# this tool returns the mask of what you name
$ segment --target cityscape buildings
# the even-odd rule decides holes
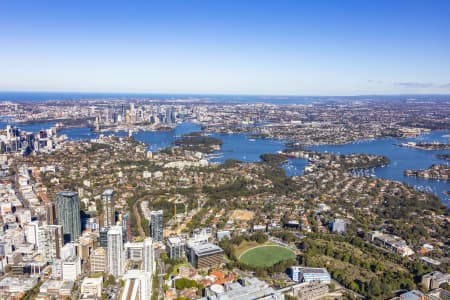
[[[360,299],[378,300],[450,300],[450,1],[325,1],[132,1],[4,1],[0,4],[0,300],[280,300]]]

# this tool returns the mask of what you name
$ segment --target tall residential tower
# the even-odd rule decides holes
[[[124,272],[125,262],[123,241],[122,232],[122,226],[112,226],[108,231],[107,235],[108,243],[107,254],[108,264],[108,274],[112,275],[115,277],[119,277],[123,276]]]
[[[150,234],[154,241],[158,242],[163,240],[163,212],[164,211],[161,210],[157,211],[151,211],[150,216]]]
[[[100,225],[103,227],[109,227],[115,225],[115,205],[114,196],[115,192],[111,189],[107,189],[102,193],[101,197],[102,207],[102,213]]]
[[[57,212],[57,218],[58,224],[63,226],[64,240],[66,242],[75,241],[79,237],[81,233],[80,210],[80,205],[77,192],[61,192],[57,194],[56,202]]]

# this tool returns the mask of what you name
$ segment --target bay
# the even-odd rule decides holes
[[[420,142],[440,142],[445,143],[449,141],[445,136],[450,134],[450,131],[438,131],[424,134],[414,138],[401,139],[397,138],[386,138],[360,141],[341,145],[324,145],[307,147],[308,149],[323,152],[330,152],[338,154],[365,153],[370,154],[383,155],[389,158],[391,162],[386,166],[372,169],[374,176],[381,178],[403,182],[418,189],[431,192],[439,197],[445,205],[450,206],[450,197],[442,193],[450,189],[450,182],[404,176],[403,172],[407,169],[427,169],[433,164],[448,164],[448,162],[437,158],[437,154],[450,153],[448,150],[434,151],[421,150],[412,148],[401,147],[397,144],[411,141]],[[232,134],[211,134],[211,136],[222,140],[223,144],[220,151],[215,151],[208,161],[222,163],[229,159],[235,159],[246,162],[255,162],[260,161],[260,154],[273,153],[285,149],[284,141],[269,139],[250,139],[247,134],[239,133]],[[140,131],[132,133],[135,139],[146,144],[149,151],[155,151],[172,146],[174,141],[183,134],[201,131],[201,126],[194,123],[181,123],[174,130],[166,131]],[[67,135],[69,140],[87,140],[98,137],[99,133],[91,132],[89,128],[69,128],[58,133]],[[289,159],[288,163],[282,165],[288,176],[297,176],[302,174],[307,162],[301,159]],[[52,122],[45,123],[23,124],[14,124],[24,130],[34,132],[54,126]],[[102,134],[108,135],[127,136],[129,132],[123,131],[114,132],[110,131]],[[7,122],[0,122],[0,128],[6,127]]]

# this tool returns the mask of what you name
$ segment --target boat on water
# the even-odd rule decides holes
[[[257,141],[255,139],[251,138],[247,140],[251,141],[249,142],[252,142]]]

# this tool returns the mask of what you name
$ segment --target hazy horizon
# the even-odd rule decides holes
[[[450,94],[450,3],[446,1],[384,1],[371,2],[347,0],[343,1],[199,1],[136,1],[132,4],[116,1],[78,1],[71,3],[52,0],[37,1],[12,1],[0,3],[0,91],[40,91],[101,93],[105,92],[124,93],[226,94],[265,95],[297,95],[326,96],[408,94]]]

